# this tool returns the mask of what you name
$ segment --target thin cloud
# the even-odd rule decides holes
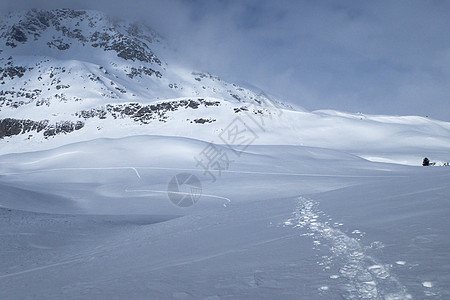
[[[177,50],[179,57],[197,69],[204,70],[232,80],[240,80],[252,83],[267,91],[311,110],[329,108],[354,112],[427,115],[439,119],[450,120],[450,87],[450,41],[448,34],[450,27],[450,2],[446,1],[272,1],[268,0],[248,1],[203,1],[199,0],[145,1],[100,1],[6,1],[0,5],[0,11],[23,9],[67,7],[79,9],[84,8],[99,10],[111,15],[147,23],[165,36]]]

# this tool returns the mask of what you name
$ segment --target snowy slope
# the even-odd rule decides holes
[[[154,121],[153,117],[160,118],[158,113],[149,112],[147,121],[136,115],[146,108],[139,105],[131,115],[122,114],[127,107],[119,107],[119,112],[105,110],[101,110],[102,118],[95,116],[83,119],[86,125],[80,130],[67,134],[62,134],[55,137],[46,138],[42,135],[30,138],[28,133],[0,139],[0,154],[49,149],[75,142],[107,137],[116,138],[146,134],[188,137],[218,144],[239,144],[239,140],[227,137],[235,126],[247,132],[252,145],[294,145],[318,147],[345,151],[373,161],[390,162],[411,165],[420,165],[425,155],[440,164],[449,160],[450,138],[450,123],[419,117],[374,116],[323,111],[311,112],[300,112],[269,107],[259,108],[255,106],[234,104],[223,100],[207,98],[204,100],[176,100],[162,103],[169,103],[178,109],[165,111],[163,121]],[[195,104],[192,109],[187,103]]]
[[[448,261],[448,214],[449,168],[428,168],[369,162],[344,152],[319,148],[296,146],[251,146],[237,158],[227,147],[221,148],[235,161],[213,181],[193,159],[209,144],[185,138],[153,136],[138,136],[131,138],[89,141],[45,151],[0,156],[1,219],[0,246],[0,298],[23,298],[44,297],[48,299],[77,298],[234,299],[304,299],[444,299],[450,297]],[[185,208],[178,207],[168,200],[167,184],[174,175],[183,172],[194,174],[202,182],[202,196],[196,205]]]

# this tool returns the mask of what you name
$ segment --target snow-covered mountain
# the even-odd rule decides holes
[[[439,166],[450,160],[450,123],[417,116],[380,116],[327,110],[310,112],[289,105],[253,88],[247,88],[181,66],[182,52],[173,52],[163,38],[146,26],[111,19],[99,12],[60,9],[48,11],[37,10],[11,14],[0,22],[0,299],[427,299],[449,299],[449,167],[420,167],[424,155]],[[180,205],[179,198],[190,201],[188,205]]]
[[[223,102],[239,106],[248,103],[260,106],[268,100],[264,94],[251,91],[221,80],[211,74],[190,71],[171,63],[169,58],[175,56],[160,36],[147,26],[112,19],[99,12],[59,9],[48,11],[36,10],[8,15],[0,24],[0,78],[1,90],[0,99],[1,119],[10,118],[0,125],[0,137],[22,134],[32,137],[41,136],[47,137],[79,130],[83,128],[91,118],[104,119],[114,118],[129,119],[138,124],[165,122],[170,118],[170,113],[179,109],[193,110],[199,107],[218,106]],[[182,120],[186,123],[215,122],[212,116],[205,119],[195,118]],[[103,127],[101,122],[94,127]],[[213,98],[218,100],[210,101],[205,99]],[[116,121],[117,127],[122,122]]]
[[[433,155],[434,159],[445,161],[446,157],[433,152],[437,149],[446,149],[450,146],[449,123],[418,117],[369,116],[362,114],[348,114],[332,111],[307,112],[268,96],[264,92],[245,88],[222,80],[215,76],[186,69],[180,65],[182,53],[171,50],[163,38],[147,26],[109,18],[100,12],[59,9],[47,11],[39,10],[10,14],[0,22],[0,153],[21,152],[30,150],[49,149],[70,143],[106,137],[116,138],[146,134],[189,137],[215,143],[232,143],[219,138],[220,134],[227,130],[237,117],[257,137],[253,144],[268,144],[301,145],[346,150],[370,159],[386,161],[396,161],[409,164],[419,164],[424,155]],[[361,149],[387,148],[386,155],[381,158]],[[408,151],[407,145],[422,149],[420,153]]]

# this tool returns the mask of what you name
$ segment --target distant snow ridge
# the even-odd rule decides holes
[[[306,235],[314,239],[315,250],[318,245],[328,246],[330,252],[330,256],[322,256],[323,261],[319,262],[327,270],[333,265],[338,267],[340,275],[335,274],[330,276],[331,279],[336,279],[343,278],[345,282],[342,287],[343,292],[342,296],[346,299],[412,299],[411,295],[407,293],[406,288],[393,276],[389,272],[389,268],[367,254],[367,250],[372,247],[363,247],[356,238],[352,238],[337,228],[335,228],[343,224],[330,225],[330,219],[322,212],[318,208],[318,203],[312,200],[306,198],[300,197],[296,208],[292,217],[285,222],[285,225],[308,230]],[[325,218],[329,221],[320,221]]]

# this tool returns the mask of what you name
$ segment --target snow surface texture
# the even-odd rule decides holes
[[[0,299],[373,299],[450,299],[449,224],[450,167],[420,167],[424,156],[440,165],[450,160],[450,123],[420,117],[374,116],[327,111],[309,112],[284,105],[263,93],[226,82],[208,74],[188,71],[177,66],[164,40],[149,28],[109,19],[101,13],[55,10],[12,15],[0,24],[0,58],[2,94],[0,100]],[[194,176],[202,187],[195,184],[176,189],[170,183]],[[188,207],[176,206],[170,196],[191,196]],[[206,158],[216,154],[215,163],[204,169]]]
[[[444,167],[416,167],[371,162],[334,150],[297,146],[251,146],[220,175],[215,182],[198,167],[193,157],[209,144],[200,141],[176,137],[140,136],[122,139],[94,140],[45,151],[4,155],[0,156],[1,219],[0,246],[0,298],[32,298],[37,295],[48,299],[74,298],[245,299],[339,299],[402,299],[415,298],[444,299],[449,297],[448,230],[449,169]],[[202,183],[203,195],[195,205],[185,208],[177,207],[166,197],[167,185],[173,176],[183,172],[194,174]],[[225,149],[231,157],[233,150]]]

